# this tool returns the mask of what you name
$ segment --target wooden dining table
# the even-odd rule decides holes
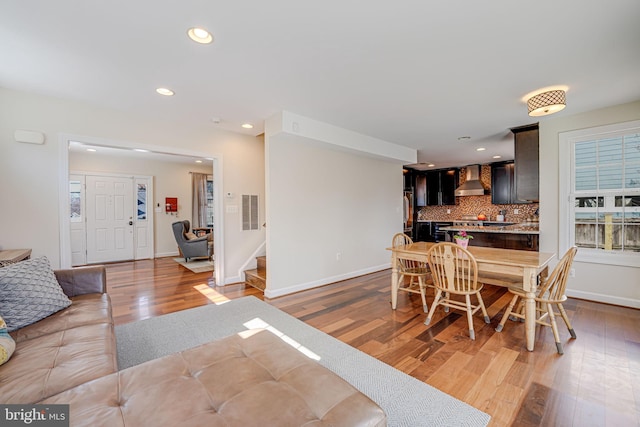
[[[468,250],[475,257],[478,268],[478,282],[508,287],[521,287],[524,293],[526,347],[530,351],[534,351],[536,310],[535,296],[540,278],[546,275],[550,261],[557,255],[553,253],[483,247],[469,245]],[[426,263],[428,250],[437,243],[429,242],[416,242],[411,244],[388,248],[392,253],[392,308],[395,309],[397,304],[397,293],[399,276],[398,263],[399,258],[415,260]]]

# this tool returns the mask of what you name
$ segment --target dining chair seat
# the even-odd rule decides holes
[[[562,303],[566,301],[567,298],[565,294],[566,285],[572,263],[577,251],[577,247],[573,246],[568,250],[554,269],[550,276],[541,283],[538,293],[535,298],[536,306],[536,323],[544,326],[548,326],[552,328],[558,354],[563,354],[563,347],[560,339],[556,321],[557,314],[560,314],[567,327],[572,339],[577,339],[576,334],[570,322]],[[500,323],[496,328],[496,332],[501,332],[506,322],[510,318],[513,320],[524,320],[524,302],[525,294],[521,288],[516,288],[510,287],[509,291],[513,296],[502,318]],[[559,313],[555,312],[553,306],[558,306]],[[520,302],[516,310],[513,309],[520,298]]]
[[[436,291],[435,298],[424,325],[429,325],[438,306],[442,305],[445,309],[451,308],[466,311],[470,338],[475,341],[475,333],[473,323],[473,316],[478,310],[482,311],[485,323],[490,323],[490,319],[487,313],[481,294],[484,285],[478,282],[478,270],[477,263],[474,257],[468,250],[450,242],[441,242],[432,246],[427,255],[428,261]],[[476,295],[477,304],[471,304],[471,295]],[[456,295],[464,296],[464,302],[453,298]]]

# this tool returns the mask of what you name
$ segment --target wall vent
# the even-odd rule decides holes
[[[259,221],[258,206],[258,195],[242,195],[242,230],[258,230],[259,228],[258,219]]]

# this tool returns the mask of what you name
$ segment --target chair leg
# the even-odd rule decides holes
[[[563,354],[563,350],[558,331],[554,311],[551,303],[546,303],[546,310],[549,316],[551,326],[554,336],[557,348],[557,352],[560,354]]]
[[[470,295],[466,294],[468,295],[465,295],[466,308],[468,324],[469,328],[469,332],[471,340],[475,340],[475,334],[473,326],[472,308],[471,306]]]
[[[514,321],[518,321],[523,322],[525,321],[524,316],[524,301],[525,300],[521,299],[516,310],[517,313],[521,316],[520,318],[513,316],[511,316],[511,320]]]
[[[425,313],[428,312],[428,306],[426,302],[426,297],[425,295],[426,291],[426,287],[424,283],[424,280],[422,276],[418,276],[418,280],[420,291],[422,301],[423,305],[423,310]]]
[[[451,309],[447,306],[444,306],[444,310],[445,312],[449,312],[450,310]],[[449,298],[449,293],[447,292],[445,292],[444,295],[445,298]]]
[[[481,310],[483,314],[485,323],[489,324],[490,323],[490,319],[487,312],[482,298],[480,292],[477,292],[476,294]]]
[[[518,295],[514,295],[509,304],[502,318],[500,324],[494,329],[498,332],[502,331],[505,324],[512,312],[514,306],[518,299]]]
[[[425,325],[429,325],[431,321],[432,318],[441,296],[442,292],[440,289],[437,289],[435,297],[426,319],[424,323]]]
[[[570,323],[567,315],[562,303],[557,303],[558,307],[560,311],[560,313],[567,327],[572,338],[575,339],[577,338],[576,334]]]
[[[398,288],[401,286],[404,287],[404,280],[405,278],[403,273],[399,272],[398,275],[398,284],[395,288],[392,286],[391,292],[396,294],[394,295],[396,296],[392,295],[391,299],[392,309],[396,310],[396,307],[393,307],[393,304],[394,298],[397,303]]]

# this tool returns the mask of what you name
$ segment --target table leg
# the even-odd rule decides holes
[[[392,309],[396,309],[397,304],[398,282],[397,258],[395,254],[392,254],[391,262],[392,264],[391,288],[391,301]]]
[[[525,269],[523,277],[523,282],[525,294],[524,308],[525,312],[525,324],[526,346],[529,351],[533,351],[535,343],[536,311],[536,304],[535,299],[538,281],[538,276],[536,271],[532,269]]]
[[[525,307],[524,305],[525,313],[525,326],[526,342],[526,346],[529,351],[533,351],[535,341],[536,311],[535,294],[532,292],[527,292],[525,298]]]

